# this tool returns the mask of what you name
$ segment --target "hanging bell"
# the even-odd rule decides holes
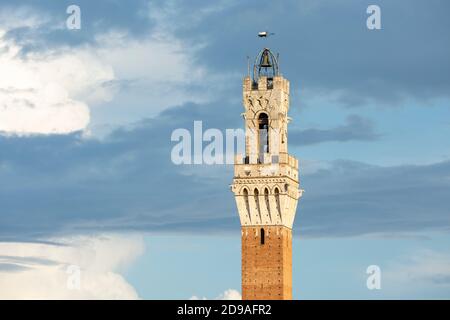
[[[260,66],[263,67],[272,67],[272,65],[269,59],[269,55],[268,51],[264,51],[262,55],[261,62]]]

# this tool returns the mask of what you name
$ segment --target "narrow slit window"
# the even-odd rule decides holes
[[[260,230],[260,233],[261,245],[264,245],[265,241],[265,231],[262,227]]]
[[[246,189],[244,189],[243,192],[245,204],[248,216],[250,217],[249,198],[248,200],[248,190]]]
[[[269,153],[269,122],[268,115],[265,113],[261,113],[258,118],[258,125],[259,132],[258,136],[259,142],[259,151],[260,155],[264,154],[265,153]]]

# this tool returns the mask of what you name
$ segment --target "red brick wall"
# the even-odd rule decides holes
[[[242,297],[244,300],[275,299],[292,299],[292,233],[289,228],[281,226],[261,226],[259,227],[242,227]],[[261,228],[265,229],[265,242],[261,245]]]

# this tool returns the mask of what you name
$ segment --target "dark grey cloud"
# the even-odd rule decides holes
[[[5,272],[9,273],[14,272],[19,272],[24,271],[30,269],[27,267],[15,264],[5,263],[1,263],[0,261],[0,272]]]
[[[103,140],[84,139],[81,134],[19,137],[0,136],[0,237],[3,241],[44,239],[51,235],[86,232],[138,230],[144,231],[179,232],[228,232],[240,229],[233,196],[228,187],[233,175],[232,166],[176,166],[171,162],[170,153],[174,144],[170,140],[172,130],[178,128],[192,129],[194,120],[204,120],[204,129],[215,128],[223,129],[241,126],[241,119],[237,116],[242,108],[238,105],[229,105],[226,112],[215,103],[201,105],[189,104],[169,109],[153,119],[145,120],[131,127],[118,129]],[[301,175],[303,188],[307,191],[300,202],[296,224],[300,234],[311,236],[342,236],[380,232],[390,233],[425,230],[448,230],[450,223],[449,218],[450,162],[419,166],[379,167],[347,161],[335,161],[329,167],[307,175]],[[310,132],[310,141],[324,141],[321,130]],[[328,140],[342,141],[330,136]],[[342,135],[341,130],[336,130],[338,135]]]
[[[178,22],[173,25],[177,33],[185,42],[194,44],[201,40],[208,43],[198,54],[197,61],[218,72],[246,72],[246,55],[254,57],[260,48],[267,46],[280,53],[281,72],[291,80],[292,87],[319,95],[334,93],[336,101],[347,106],[358,106],[371,102],[387,105],[392,105],[402,101],[406,97],[424,100],[440,96],[450,97],[450,39],[446,30],[450,30],[450,22],[446,15],[450,9],[450,2],[443,0],[392,1],[382,0],[376,2],[381,8],[382,30],[371,31],[366,28],[366,9],[373,1],[348,0],[343,2],[309,0],[277,1],[253,1],[236,2],[223,10],[202,17],[195,23],[185,23],[203,2],[181,2],[176,12],[168,18]],[[256,37],[257,32],[262,30],[274,31],[275,36],[262,40]]]
[[[36,266],[54,266],[60,264],[55,261],[43,258],[35,257],[25,257],[0,255],[0,272],[19,272],[28,270]]]
[[[22,0],[18,3],[13,4],[9,1],[0,0],[0,11],[4,11],[11,13],[21,11],[21,19],[27,19],[27,15],[50,19],[42,22],[39,27],[31,26],[18,26],[7,31],[6,38],[14,38],[16,42],[22,46],[21,54],[53,48],[69,46],[73,47],[88,44],[96,45],[97,40],[95,36],[113,31],[126,32],[136,38],[146,37],[154,26],[154,22],[148,16],[148,0],[136,0],[127,2],[111,0],[93,1],[83,0],[75,1],[65,0],[59,1],[45,0],[37,2],[30,0]],[[66,12],[67,7],[76,4],[81,8],[81,30],[69,30],[58,26],[65,26],[66,21],[69,16]]]
[[[372,141],[376,140],[381,136],[375,132],[374,125],[370,120],[361,117],[357,115],[352,115],[346,118],[346,124],[329,129],[318,129],[314,128],[303,130],[293,130],[289,132],[289,143],[292,145],[309,145],[325,142],[340,141],[338,142],[355,141]]]
[[[450,10],[450,3],[445,0],[434,0],[398,1],[380,0],[376,2],[381,8],[382,30],[371,31],[366,28],[366,8],[374,1],[366,0],[350,0],[343,2],[308,0],[291,0],[280,2],[265,0],[207,3],[203,1],[181,1],[173,2],[140,0],[131,2],[111,1],[82,1],[76,2],[82,8],[82,29],[78,31],[59,30],[45,25],[38,29],[22,28],[12,30],[7,34],[24,46],[24,52],[65,45],[74,46],[89,43],[95,44],[96,35],[113,30],[125,30],[132,37],[147,37],[162,20],[161,27],[185,44],[185,48],[196,48],[193,60],[185,63],[204,66],[213,72],[237,74],[246,72],[246,56],[254,57],[262,47],[267,46],[280,53],[281,72],[291,80],[293,89],[299,88],[314,96],[326,94],[329,99],[332,93],[335,101],[346,106],[359,106],[371,102],[381,105],[394,105],[409,97],[425,101],[439,97],[450,97],[450,39],[448,33],[450,22],[446,15]],[[20,3],[64,22],[67,16],[65,10],[72,1],[36,1],[26,0]],[[256,33],[262,30],[275,31],[275,36],[263,40],[256,38]],[[0,0],[0,8],[9,7],[4,3]],[[293,90],[294,99],[297,91]]]
[[[230,201],[222,201],[223,191],[227,191],[227,176],[217,183],[218,178],[193,176],[189,173],[190,167],[178,167],[171,162],[171,147],[175,144],[170,141],[172,131],[177,128],[192,129],[194,120],[211,119],[204,121],[205,130],[210,127],[224,129],[240,122],[238,106],[229,106],[230,113],[223,114],[216,104],[204,105],[187,104],[161,113],[156,119],[145,120],[133,127],[117,129],[103,141],[84,139],[81,134],[19,137],[0,137],[0,237],[5,240],[15,238],[26,239],[44,237],[57,232],[84,231],[94,229],[160,229],[169,224],[182,224],[213,217],[217,218],[231,211],[233,199],[231,193],[225,192]],[[216,201],[215,212],[211,215],[210,207],[200,205]],[[232,169],[225,166],[217,170],[227,171]]]
[[[427,165],[416,166],[410,165],[391,167],[379,167],[356,162],[340,160],[333,162],[331,167],[303,177],[302,184],[306,191],[300,202],[296,222],[302,234],[319,236],[334,235],[339,236],[378,233],[390,234],[432,230],[450,231],[450,161]]]
[[[48,259],[30,256],[30,257],[24,256],[26,257],[12,256],[0,255],[0,263],[4,263],[20,265],[44,265],[49,266],[56,265],[59,264],[55,261]]]
[[[172,130],[176,128],[192,128],[193,120],[204,120],[204,126],[223,129],[241,126],[241,106],[218,97],[217,102],[205,105],[187,104],[169,109],[153,119],[147,119],[133,126],[118,129],[103,140],[87,140],[79,133],[63,136],[0,137],[0,239],[34,241],[58,233],[116,230],[223,232],[238,230],[239,224],[233,197],[227,186],[232,180],[232,168],[228,166],[174,166],[170,160]],[[371,2],[350,0],[343,3],[327,1],[257,1],[236,2],[204,15],[205,2],[201,1],[180,2],[165,14],[175,35],[187,44],[206,43],[200,50],[196,45],[195,61],[185,62],[205,66],[218,73],[244,74],[246,69],[246,55],[254,55],[262,46],[270,46],[281,53],[281,71],[290,80],[293,90],[297,87],[320,94],[338,92],[337,101],[349,106],[357,106],[373,100],[385,105],[391,105],[406,97],[425,98],[447,96],[450,91],[450,41],[447,34],[450,26],[448,18],[449,1],[381,1],[383,31],[368,31],[365,27],[365,10]],[[379,167],[344,160],[331,163],[329,167],[312,174],[302,175],[302,187],[307,190],[300,203],[296,222],[298,233],[310,236],[341,236],[383,232],[391,233],[449,229],[450,162],[419,166]],[[145,1],[124,2],[114,1],[79,1],[82,11],[82,30],[74,32],[43,27],[37,30],[24,28],[12,30],[7,35],[27,44],[27,51],[67,44],[78,45],[95,41],[95,33],[124,29],[136,37],[145,36],[156,24],[142,12],[148,7]],[[304,145],[332,141],[371,141],[380,137],[370,120],[352,115],[345,124],[330,129],[314,128],[290,131],[290,144]],[[27,5],[66,21],[65,9],[71,1],[22,1]],[[266,29],[275,32],[275,36],[262,41],[254,36],[257,32]],[[240,82],[229,87],[233,97],[240,92]],[[122,82],[103,84],[124,87],[132,83]]]

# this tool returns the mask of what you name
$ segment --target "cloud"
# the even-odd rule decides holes
[[[44,12],[40,11],[39,12],[34,8],[26,6],[8,6],[2,4],[0,11],[0,29],[11,31],[20,30],[31,30],[35,31],[39,28],[43,26],[47,28],[51,29],[51,25],[50,22],[52,21],[49,15]]]
[[[48,51],[44,53],[31,53],[24,55],[20,54],[22,48],[12,40],[6,40],[4,31],[0,29],[0,68],[2,72],[0,76],[0,132],[11,134],[59,134],[68,133],[85,129],[90,122],[90,113],[87,102],[109,99],[111,92],[101,85],[114,79],[114,73],[110,66],[103,63],[100,58],[86,50],[74,50]]]
[[[363,118],[357,115],[352,115],[347,117],[345,124],[331,129],[320,129],[314,128],[303,130],[293,130],[289,132],[289,143],[293,145],[308,145],[336,141],[344,142],[349,141],[372,141],[378,139],[380,135],[375,132],[373,123],[369,120]]]
[[[242,296],[241,295],[237,290],[233,289],[228,289],[226,290],[214,299],[215,300],[242,300]],[[206,296],[201,298],[195,295],[191,297],[190,300],[207,300]]]
[[[7,238],[45,237],[55,232],[77,232],[81,230],[96,230],[100,227],[114,229],[120,226],[126,229],[160,229],[172,225],[173,229],[190,225],[199,219],[215,219],[231,216],[234,206],[232,195],[227,188],[229,178],[221,174],[216,177],[196,177],[185,171],[189,168],[176,166],[169,160],[172,145],[170,138],[173,128],[192,126],[191,118],[199,114],[208,114],[220,112],[209,105],[199,105],[189,104],[178,110],[163,112],[157,119],[146,120],[131,128],[120,128],[103,140],[87,139],[83,135],[15,137],[0,137],[0,175],[3,182],[0,186],[0,195],[2,206],[0,213],[0,235]],[[185,185],[189,188],[178,188],[178,194],[176,198],[166,197],[167,185]],[[193,199],[216,202],[214,215],[207,206],[198,207]],[[204,124],[213,126],[233,117],[229,115]],[[17,201],[25,193],[28,201]],[[229,201],[220,200],[226,193]],[[191,212],[187,216],[180,212]]]
[[[105,30],[90,29],[89,41],[79,43],[68,50],[65,42],[50,42],[48,48],[24,50],[15,33],[2,38],[22,54],[11,55],[9,48],[0,55],[20,66],[19,71],[28,72],[21,64],[33,62],[40,67],[42,79],[33,80],[33,86],[23,86],[23,81],[0,87],[4,100],[21,108],[7,109],[13,121],[3,122],[9,132],[16,132],[27,118],[17,116],[17,110],[26,110],[27,115],[41,115],[28,110],[42,108],[44,118],[48,105],[38,103],[46,97],[45,84],[54,82],[57,87],[48,90],[59,106],[72,106],[61,116],[71,118],[65,122],[55,116],[55,121],[33,121],[33,126],[45,126],[31,131],[68,133],[54,136],[0,137],[0,198],[0,238],[11,240],[22,240],[46,237],[63,232],[70,233],[93,230],[161,230],[192,231],[235,230],[239,226],[233,197],[227,188],[232,178],[232,166],[198,167],[175,166],[170,160],[170,135],[175,128],[192,128],[193,120],[203,120],[205,127],[224,129],[242,126],[240,114],[242,108],[235,94],[224,94],[232,87],[239,91],[240,81],[225,81],[243,72],[238,50],[223,50],[240,44],[243,51],[261,46],[259,42],[246,41],[251,35],[242,32],[242,27],[264,15],[274,19],[273,2],[261,6],[263,11],[256,15],[249,4],[206,6],[199,17],[183,14],[193,9],[177,1],[151,8],[149,29],[137,36],[128,29],[115,28],[110,11],[106,11],[108,26]],[[301,174],[302,186],[306,191],[300,203],[296,222],[305,236],[339,235],[431,229],[444,229],[447,200],[444,195],[448,187],[448,162],[419,166],[378,167],[344,160],[329,163],[314,170],[310,167]],[[336,9],[336,16],[347,17],[344,9],[310,3],[307,7],[287,3],[287,8],[297,9],[287,14],[284,6],[276,9],[277,15],[286,14],[287,21],[300,12],[311,25],[316,25],[320,39],[309,37],[303,39],[315,49],[299,50],[291,40],[279,39],[280,50],[289,43],[283,65],[293,66],[286,75],[293,81],[321,94],[339,90],[355,90],[354,84],[365,84],[358,68],[363,61],[359,57],[355,68],[347,70],[342,65],[354,59],[351,52],[345,60],[339,50],[337,57],[332,56],[333,50],[318,50],[324,45],[331,45],[325,39],[335,39],[335,30],[323,29],[320,11],[325,8],[324,17],[328,17]],[[334,141],[371,141],[380,137],[369,119],[354,115],[347,118],[346,123],[329,128],[310,128],[300,131],[290,131],[290,143],[301,145]],[[144,115],[153,117],[131,125],[118,127],[100,140],[78,131],[95,125],[87,115],[93,110],[101,122],[128,122],[130,113],[139,118]],[[88,70],[101,76],[103,68],[107,72],[99,78],[90,79]],[[312,62],[298,72],[296,66],[303,61]],[[218,19],[224,15],[237,18],[228,26],[230,19]],[[109,100],[114,95],[114,99],[96,109],[92,106]],[[345,37],[346,48],[354,47],[354,43]],[[283,19],[279,27],[290,35]],[[386,78],[395,76],[395,70],[387,70]],[[36,20],[30,19],[25,25],[32,28]],[[177,195],[168,197],[167,193],[175,188]],[[83,111],[76,117],[70,110]],[[380,61],[375,60],[373,68],[379,68]],[[445,76],[435,81],[445,84]],[[372,95],[385,94],[373,89]],[[51,71],[43,77],[45,66]],[[314,161],[301,158],[301,163]],[[148,19],[149,12],[144,10],[144,16]],[[55,75],[54,69],[63,70]]]
[[[345,160],[334,161],[314,173],[301,177],[302,185],[305,190],[304,196],[300,201],[296,219],[296,223],[304,235],[327,236],[345,236],[375,233],[390,234],[428,230],[434,230],[449,231],[449,210],[450,204],[447,194],[450,187],[450,161],[446,161],[427,165],[408,165],[388,167],[383,167]]]
[[[439,292],[447,296],[450,292],[450,255],[446,252],[441,252],[428,250],[419,250],[407,256],[403,256],[389,262],[382,269],[382,289],[387,295],[394,296],[401,296],[406,293],[428,299],[439,298]]]
[[[239,113],[239,104],[233,105],[225,114],[213,104],[188,104],[166,110],[156,117],[141,122],[132,127],[120,128],[101,140],[80,135],[29,137],[0,137],[0,201],[2,205],[0,212],[0,237],[4,240],[18,240],[44,238],[61,232],[68,233],[103,230],[140,230],[212,232],[238,230],[239,226],[233,195],[228,188],[233,176],[232,166],[176,166],[171,162],[170,153],[174,144],[169,140],[173,129],[180,128],[192,129],[194,119],[204,118],[204,128],[229,128],[241,121],[234,115]],[[306,190],[298,206],[296,226],[304,236],[343,236],[374,233],[393,233],[426,230],[447,230],[449,204],[447,195],[450,183],[450,162],[446,161],[429,165],[384,167],[344,160],[325,163],[301,172],[301,187]]]
[[[234,289],[230,289],[226,290],[220,295],[215,299],[217,300],[241,300],[242,298],[241,294],[236,290]]]
[[[404,257],[390,264],[385,273],[385,277],[387,280],[401,283],[416,282],[423,282],[436,285],[450,286],[450,255],[447,253],[442,253],[429,250],[422,250],[410,256]]]
[[[137,37],[126,29],[108,28],[104,30],[93,28],[90,34],[90,40],[80,44],[52,42],[48,39],[42,38],[42,34],[52,33],[54,29],[65,33],[66,38],[74,37],[74,32],[63,28],[53,19],[48,18],[49,13],[41,15],[36,9],[27,7],[20,7],[0,12],[4,15],[8,14],[10,18],[0,25],[0,66],[4,72],[0,76],[0,133],[9,134],[65,134],[81,130],[97,133],[99,127],[114,124],[124,124],[139,119],[143,116],[153,116],[171,106],[187,102],[203,102],[212,99],[211,88],[217,94],[226,83],[227,75],[209,73],[194,57],[202,44],[187,46],[178,36],[158,27],[148,29],[147,34]],[[33,33],[19,36],[14,30],[27,30]],[[105,106],[95,111],[96,117],[92,117],[92,107]],[[47,46],[39,47],[39,43],[47,43]],[[26,17],[21,24],[19,17]],[[204,78],[210,79],[206,84]],[[210,90],[204,89],[207,84]],[[56,27],[48,27],[54,23]]]
[[[144,113],[146,117],[154,116],[169,107],[183,103],[187,101],[199,103],[212,99],[209,91],[204,89],[205,85],[204,78],[210,79],[208,86],[213,89],[215,80],[217,81],[218,76],[209,74],[207,69],[195,61],[195,56],[201,45],[187,47],[183,41],[174,35],[170,34],[161,34],[156,30],[147,36],[137,39],[128,33],[113,31],[96,35],[96,46],[91,49],[104,59],[103,61],[114,68],[115,75],[122,83],[126,81],[127,87],[120,90],[114,100],[107,104],[108,109],[120,108],[123,113],[125,104],[129,108],[134,108]],[[131,59],[124,59],[124,57],[134,57]]]
[[[123,277],[120,272],[134,261],[145,250],[142,238],[135,236],[101,235],[99,236],[80,236],[58,239],[53,239],[54,243],[34,243],[0,242],[0,299],[137,299],[138,295],[134,289]],[[79,278],[79,288],[77,285]]]
[[[427,101],[439,97],[449,98],[450,78],[450,63],[447,58],[450,54],[450,43],[445,34],[449,27],[446,10],[442,10],[443,3],[439,1],[424,2],[392,1],[378,1],[382,14],[382,30],[372,32],[366,28],[367,8],[372,2],[355,0],[341,4],[324,1],[303,0],[299,1],[286,1],[281,5],[272,1],[250,1],[228,6],[224,10],[205,15],[195,23],[185,23],[192,20],[190,13],[197,12],[203,7],[203,3],[193,4],[176,1],[176,11],[171,13],[171,21],[178,21],[170,26],[187,41],[194,43],[205,40],[208,44],[198,53],[198,59],[210,69],[219,72],[230,71],[245,72],[245,55],[256,56],[257,49],[267,45],[280,54],[280,70],[290,80],[293,94],[308,92],[307,96],[301,95],[302,102],[321,96],[341,105],[354,107],[369,104],[391,106],[401,103],[409,98]],[[276,34],[263,45],[256,36],[256,32],[268,29]]]
[[[321,1],[286,1],[282,6],[270,1],[228,2],[223,1],[213,4],[198,2],[186,4],[182,1],[137,1],[132,4],[122,4],[118,2],[96,3],[80,3],[83,14],[83,28],[77,32],[64,31],[65,16],[59,6],[42,3],[38,10],[33,1],[24,1],[29,7],[22,7],[16,15],[24,21],[18,24],[19,19],[11,19],[15,10],[4,10],[8,28],[8,38],[24,46],[23,51],[45,51],[51,48],[72,47],[75,51],[88,46],[92,52],[100,52],[118,74],[118,83],[133,83],[103,113],[100,125],[128,120],[136,114],[142,116],[149,112],[153,114],[174,104],[205,101],[219,95],[226,99],[240,87],[239,78],[245,71],[245,55],[254,56],[262,44],[255,35],[258,30],[271,29],[277,34],[268,40],[271,48],[281,53],[281,70],[291,81],[293,99],[301,92],[302,103],[309,104],[319,96],[331,103],[349,106],[359,106],[371,103],[384,106],[392,106],[411,98],[426,101],[448,96],[450,90],[449,65],[450,44],[444,32],[449,26],[441,3],[436,1],[430,3],[399,1],[379,1],[382,12],[382,31],[368,31],[365,25],[369,1],[349,1],[342,5]],[[149,100],[158,102],[147,111]],[[258,14],[254,13],[254,7],[259,7]],[[37,24],[45,27],[35,29]],[[126,113],[122,107],[127,104]],[[125,56],[134,59],[121,59]]]

